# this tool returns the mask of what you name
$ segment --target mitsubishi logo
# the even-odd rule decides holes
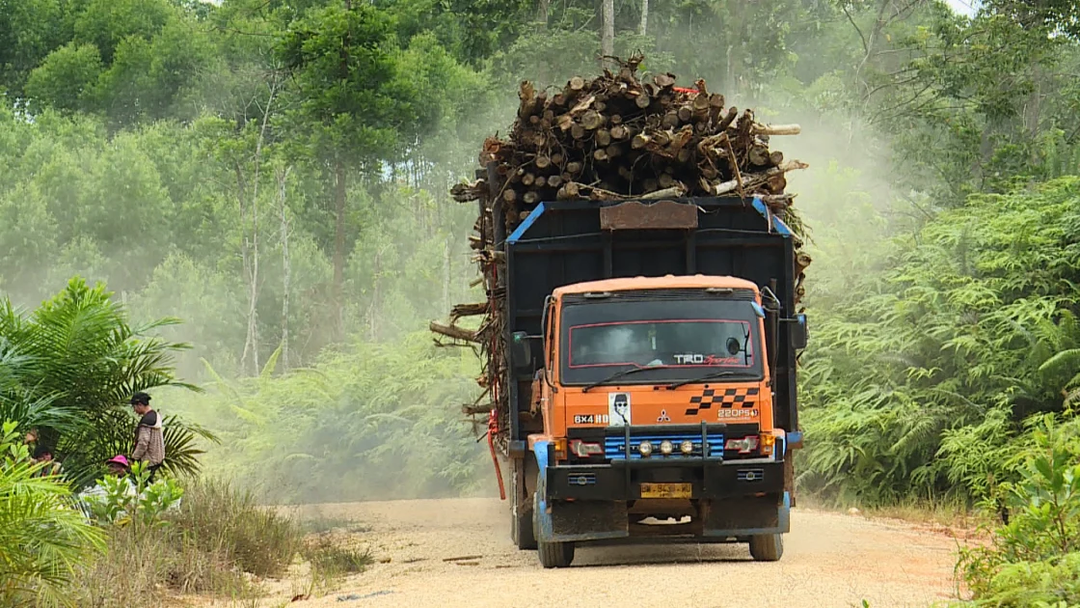
[[[667,413],[665,408],[665,410],[661,410],[661,412],[658,418],[657,417],[657,422],[671,422],[671,420]]]

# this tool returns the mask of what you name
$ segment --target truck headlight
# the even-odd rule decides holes
[[[728,439],[725,444],[725,450],[736,450],[741,454],[748,454],[757,449],[759,442],[759,436],[753,435],[738,439]]]
[[[693,444],[690,440],[684,440],[680,446],[680,451],[685,455],[691,455],[694,449]]]
[[[639,453],[644,457],[650,456],[653,450],[652,444],[648,441],[643,441],[639,444],[638,449]]]
[[[673,446],[672,442],[668,440],[663,440],[660,445],[660,452],[664,455],[670,455],[673,451]]]

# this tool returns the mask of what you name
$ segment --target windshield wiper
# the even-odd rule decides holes
[[[728,370],[721,370],[708,373],[699,377],[680,381],[667,385],[667,389],[671,390],[687,384],[699,382],[706,380],[727,376],[735,375],[739,372]]]
[[[589,384],[582,389],[582,393],[587,392],[591,389],[619,378],[635,373],[646,370],[663,368],[667,366],[644,366],[642,367],[634,367],[616,372],[607,377],[602,380]]]

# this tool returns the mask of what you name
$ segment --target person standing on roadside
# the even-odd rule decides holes
[[[132,460],[143,462],[150,473],[148,481],[152,483],[157,471],[161,466],[165,457],[165,449],[163,437],[163,428],[161,415],[150,407],[150,396],[142,392],[137,392],[132,397],[130,402],[136,414],[141,417],[136,430],[135,445],[132,455]]]

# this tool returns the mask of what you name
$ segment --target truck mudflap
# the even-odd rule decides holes
[[[717,459],[681,459],[677,461],[617,461],[610,464],[568,465],[549,465],[550,443],[537,441],[533,449],[540,469],[536,500],[536,532],[539,540],[547,542],[585,542],[631,537],[630,505],[642,499],[642,484],[678,484],[698,510],[695,525],[690,527],[691,534],[705,541],[757,535],[785,533],[790,530],[790,496],[784,485],[784,461],[770,458],[724,461]]]

